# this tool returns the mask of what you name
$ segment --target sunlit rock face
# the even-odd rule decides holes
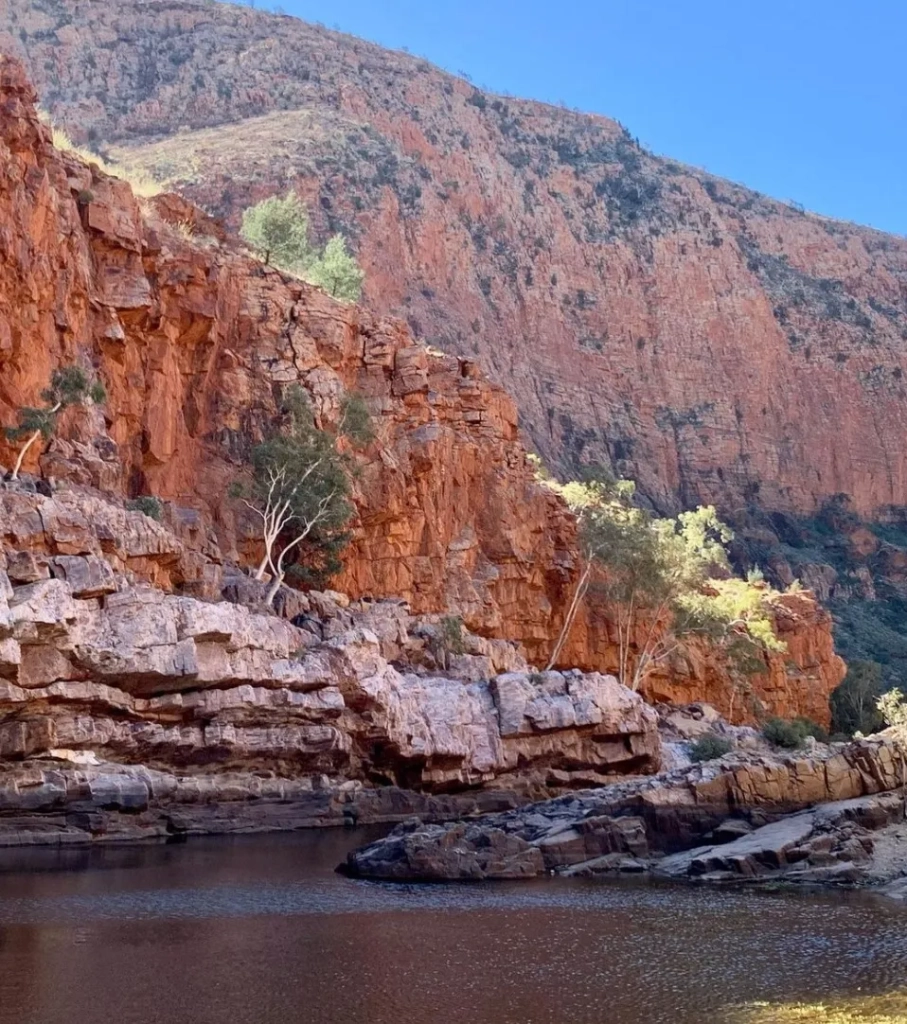
[[[48,447],[35,446],[24,469],[41,468],[59,492],[52,498],[14,488],[1,492],[3,547],[23,561],[21,582],[29,582],[28,557],[39,552],[59,558],[102,554],[111,566],[160,587],[207,598],[220,597],[224,564],[260,557],[251,527],[225,497],[250,447],[276,419],[276,394],[292,383],[307,388],[320,424],[335,421],[343,396],[352,389],[364,394],[375,418],[376,440],[361,456],[355,496],[358,513],[338,588],[356,597],[401,598],[417,613],[452,611],[474,632],[520,642],[530,662],[544,665],[556,640],[579,573],[574,520],[556,494],[538,483],[521,442],[514,401],[470,360],[425,349],[401,321],[382,319],[255,263],[221,240],[205,215],[175,196],[139,203],[126,184],[52,148],[50,132],[36,117],[35,94],[19,64],[7,59],[0,65],[1,229],[9,242],[0,255],[0,419],[11,424],[19,407],[36,403],[54,368],[75,361],[91,366],[108,391],[104,407],[68,409]],[[829,618],[807,594],[784,599],[776,615],[789,652],[769,657],[751,687],[769,713],[827,720],[827,696],[844,674],[831,642]],[[714,649],[694,645],[651,678],[647,696],[678,700],[709,699],[725,712],[746,718],[753,706],[736,699],[726,665]],[[617,666],[616,634],[608,608],[592,603],[579,615],[559,663],[607,673]],[[144,492],[172,502],[164,525],[123,511],[122,498]],[[72,565],[85,594],[106,587],[102,565]],[[10,465],[14,451],[0,445],[0,460]]]
[[[904,350],[907,240],[810,215],[694,169],[648,155],[615,121],[488,93],[413,56],[241,5],[131,0],[110,4],[8,0],[0,14],[0,49],[23,53],[49,107],[80,140],[115,145],[177,183],[189,196],[237,226],[242,207],[293,185],[307,199],[318,234],[346,231],[365,268],[369,307],[408,319],[415,332],[444,350],[479,360],[513,395],[532,441],[547,461],[568,471],[584,462],[600,463],[639,482],[642,493],[663,511],[708,500],[730,512],[746,505],[809,512],[826,497],[847,492],[861,513],[906,504]],[[145,301],[140,282],[128,275],[110,283],[131,304]]]

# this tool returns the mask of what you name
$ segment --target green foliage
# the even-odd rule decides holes
[[[268,602],[272,600],[288,572],[291,553],[303,563],[293,567],[293,576],[304,581],[322,583],[340,568],[340,555],[349,538],[346,527],[354,512],[350,500],[350,460],[337,450],[336,435],[317,428],[305,391],[296,385],[287,391],[283,401],[284,426],[253,449],[251,454],[252,474],[251,490],[246,494],[242,488],[234,488],[234,493],[260,519],[265,552],[256,574],[260,580],[269,569],[273,580]],[[360,433],[367,429],[362,410],[357,407],[353,418]]]
[[[314,519],[324,505],[324,514],[319,521],[324,531],[345,526],[352,513],[348,503],[349,485],[344,461],[336,450],[334,436],[317,429],[311,421],[295,419],[292,426],[286,433],[275,434],[252,450],[253,494],[262,503],[270,498],[288,506],[289,517],[285,524],[287,528]]]
[[[42,392],[42,399],[50,406],[59,409],[80,401],[88,395],[90,390],[89,380],[85,372],[79,367],[70,365],[61,367],[54,371],[49,387]]]
[[[17,412],[17,426],[6,428],[5,432],[8,440],[12,442],[18,441],[37,433],[46,440],[50,438],[54,431],[56,420],[56,414],[49,409],[41,409],[30,407],[24,407]]]
[[[884,721],[877,704],[884,690],[881,665],[874,661],[855,660],[849,663],[847,675],[830,697],[833,732],[849,735],[859,732],[865,735],[873,734],[883,727]]]
[[[25,453],[40,437],[47,441],[55,432],[58,415],[66,407],[89,399],[99,405],[107,397],[101,382],[91,380],[84,370],[74,364],[58,368],[53,372],[49,386],[40,394],[45,404],[43,408],[24,407],[17,411],[17,426],[6,428],[7,440],[14,442],[26,440],[13,471],[13,479],[17,478]]]
[[[691,747],[689,753],[691,760],[695,763],[710,761],[723,757],[732,750],[732,743],[725,738],[712,734],[707,734],[694,743]]]
[[[161,522],[163,514],[163,507],[161,502],[156,496],[144,495],[127,501],[125,504],[127,510],[139,512],[156,521]]]
[[[543,483],[550,482],[552,479],[551,473],[544,464],[540,456],[535,453],[526,453],[526,459],[533,471],[536,481]]]
[[[624,480],[603,479],[554,485],[577,515],[581,548],[588,566],[598,567],[593,585],[604,595],[617,617],[621,680],[635,689],[657,663],[670,655],[682,637],[693,633],[708,636],[725,648],[733,671],[750,675],[763,667],[763,651],[784,651],[784,646],[775,636],[770,604],[776,593],[761,583],[731,578],[725,545],[733,538],[731,530],[719,519],[714,507],[701,507],[672,518],[657,519],[634,503],[634,483]],[[641,650],[630,652],[641,616],[644,621],[643,634],[649,636]]]
[[[787,749],[796,749],[803,745],[804,735],[794,727],[793,723],[773,716],[765,723],[762,730],[764,738],[773,745]]]
[[[344,301],[358,301],[361,295],[364,274],[353,256],[347,252],[345,239],[339,233],[331,238],[321,253],[309,243],[309,216],[304,204],[296,194],[291,192],[285,197],[274,196],[264,200],[247,209],[243,214],[241,236],[265,262],[298,276],[324,289],[334,297]]]
[[[336,234],[329,240],[322,255],[311,263],[302,275],[311,283],[321,287],[334,297],[347,302],[357,302],[361,296],[364,274],[355,259],[346,251],[346,242],[342,235]]]
[[[444,649],[448,653],[454,655],[462,655],[465,651],[465,639],[463,633],[463,620],[458,616],[444,616],[440,621],[440,639]]]
[[[704,591],[695,591],[680,595],[678,601],[685,619],[694,630],[722,640],[733,632],[749,638],[759,650],[782,652],[786,647],[775,635],[769,604],[776,592],[762,585],[735,577],[710,581]],[[740,656],[744,659],[745,652],[741,649]]]
[[[790,720],[774,717],[765,722],[762,730],[764,738],[773,745],[786,749],[798,749],[803,746],[805,740],[809,735],[821,742],[826,742],[829,738],[824,729],[816,723],[806,718],[800,717]]]
[[[367,405],[363,396],[357,393],[349,393],[343,401],[341,408],[341,432],[358,447],[365,447],[375,439],[375,433],[372,418]]]
[[[289,272],[302,275],[311,265],[318,256],[309,243],[309,216],[304,204],[295,193],[290,192],[285,197],[273,196],[260,202],[244,211],[240,233],[242,237],[259,255],[266,262]]]
[[[907,702],[903,693],[898,687],[886,693],[878,699],[877,706],[880,714],[887,725],[893,727],[907,727]]]

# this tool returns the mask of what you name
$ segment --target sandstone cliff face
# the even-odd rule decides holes
[[[532,441],[549,462],[563,468],[596,461],[638,481],[642,492],[662,511],[709,500],[731,513],[747,503],[808,513],[827,496],[847,491],[862,514],[907,502],[905,367],[907,241],[817,217],[645,152],[612,120],[486,94],[418,59],[284,17],[205,0],[81,4],[71,0],[8,0],[0,20],[0,45],[24,52],[50,109],[82,139],[117,145],[235,224],[240,208],[291,183],[307,197],[320,232],[348,230],[367,271],[367,299],[374,309],[406,317],[416,333],[450,352],[478,358],[513,394]]]
[[[356,499],[359,515],[340,588],[358,596],[403,598],[417,614],[452,609],[477,633],[522,642],[530,660],[545,664],[578,575],[573,520],[555,494],[537,484],[520,442],[514,403],[467,359],[432,352],[417,342],[403,323],[337,304],[318,291],[253,262],[226,245],[193,208],[172,195],[140,206],[127,185],[54,150],[34,111],[34,94],[19,65],[7,59],[0,66],[0,417],[10,424],[18,407],[36,402],[54,367],[73,360],[94,368],[109,393],[103,409],[72,409],[40,461],[45,474],[81,496],[55,499],[51,510],[38,495],[3,494],[3,545],[14,557],[103,555],[114,569],[166,588],[211,599],[221,596],[223,563],[254,555],[254,537],[224,496],[250,445],[275,418],[279,389],[297,381],[309,391],[321,422],[331,422],[347,389],[363,392],[376,420],[378,438],[363,458]],[[791,619],[789,656],[773,656],[752,687],[770,713],[827,719],[826,696],[844,673],[832,650],[827,617],[807,597]],[[702,650],[670,670],[690,683],[670,683],[686,698],[708,698],[740,718],[749,713],[719,681],[728,673],[715,653]],[[591,610],[573,633],[562,663],[593,669],[614,665],[606,608]],[[167,529],[139,528],[124,512],[91,505],[86,489],[113,499],[149,492],[169,501]]]

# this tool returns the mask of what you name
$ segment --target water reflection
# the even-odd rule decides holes
[[[907,978],[907,912],[899,905],[852,895],[807,896],[561,881],[466,886],[396,886],[345,879],[332,872],[348,847],[364,840],[362,833],[316,832],[290,836],[200,840],[180,846],[77,851],[0,852],[0,1024],[294,1024],[569,1024],[709,1024],[728,1018],[728,1008],[743,1003],[783,1004],[892,991]]]

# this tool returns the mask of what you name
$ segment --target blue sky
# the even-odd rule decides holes
[[[466,72],[487,89],[555,102],[616,117],[650,149],[740,182],[781,199],[793,199],[818,212],[907,235],[907,0],[578,0],[556,3],[526,0],[278,0],[284,11],[397,48],[406,48],[450,70]],[[258,6],[274,7],[274,0],[258,0]]]

